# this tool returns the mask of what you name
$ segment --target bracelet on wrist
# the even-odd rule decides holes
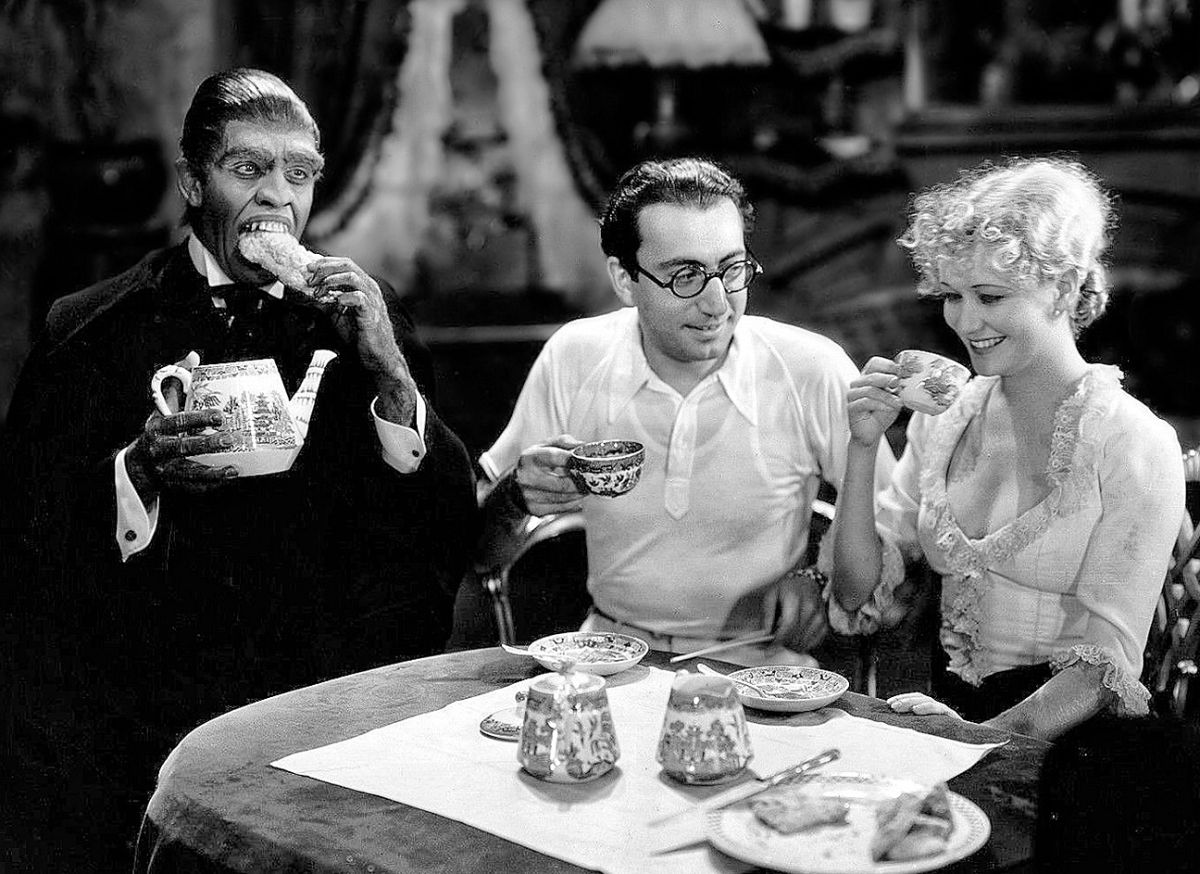
[[[793,568],[786,576],[809,580],[816,585],[818,589],[823,591],[829,581],[828,576],[814,566],[810,566],[802,568]]]

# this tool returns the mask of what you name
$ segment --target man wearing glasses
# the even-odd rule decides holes
[[[820,580],[803,569],[812,503],[821,480],[841,485],[848,438],[844,394],[858,370],[837,343],[806,330],[745,313],[749,288],[762,269],[746,246],[755,213],[740,183],[721,168],[702,159],[684,158],[640,163],[621,178],[601,217],[601,243],[620,310],[574,321],[555,333],[534,363],[507,427],[479,464],[497,486],[485,500],[489,532],[504,530],[503,521],[526,509],[536,515],[582,511],[586,521],[590,593],[595,604],[583,629],[620,631],[643,637],[655,649],[684,653],[730,639],[773,631],[771,642],[724,651],[719,658],[745,664],[813,663],[805,651],[820,641],[826,628]],[[565,470],[571,449],[583,440],[637,439],[647,450],[639,486],[617,499],[582,495]],[[884,444],[876,475],[886,483],[895,461]]]

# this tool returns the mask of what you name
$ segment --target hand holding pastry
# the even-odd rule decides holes
[[[286,231],[266,231],[257,230],[239,235],[237,248],[245,258],[266,268],[288,287],[311,294],[316,291],[309,286],[309,275],[305,268],[313,262],[319,260],[321,256],[308,250],[294,237]]]

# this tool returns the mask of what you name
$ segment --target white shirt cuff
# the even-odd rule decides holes
[[[479,457],[479,465],[485,474],[492,483],[497,482],[505,472],[500,470],[497,465],[492,459],[489,453],[486,452]]]
[[[159,500],[155,498],[148,510],[144,505],[128,474],[125,463],[127,447],[118,453],[115,462],[114,481],[117,510],[115,536],[123,561],[146,548],[150,543],[156,530],[159,513]]]
[[[426,423],[427,409],[421,393],[417,393],[415,417],[416,421],[416,429],[394,423],[380,417],[376,412],[377,397],[372,401],[370,409],[375,422],[376,432],[382,448],[383,459],[393,468],[401,473],[412,473],[418,469],[427,451],[423,437]]]

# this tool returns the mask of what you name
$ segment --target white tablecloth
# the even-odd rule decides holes
[[[437,711],[410,718],[331,745],[291,755],[271,764],[280,769],[390,799],[462,822],[559,859],[612,874],[642,874],[646,871],[686,874],[749,870],[747,866],[711,850],[703,843],[656,855],[663,829],[649,826],[652,820],[682,811],[725,787],[685,787],[661,775],[655,751],[673,673],[641,666],[608,679],[608,694],[621,754],[614,772],[578,786],[544,782],[523,773],[516,759],[516,743],[488,738],[479,732],[479,722],[491,713],[514,706],[514,692],[528,686],[529,680],[448,705]],[[806,725],[749,725],[754,756],[750,768],[762,777],[835,746],[842,757],[824,770],[860,772],[911,778],[931,785],[968,770],[994,746],[966,744],[852,716],[834,707],[807,714]]]

